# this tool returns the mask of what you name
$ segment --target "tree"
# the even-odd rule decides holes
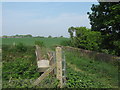
[[[100,4],[96,5],[93,4],[91,8],[92,12],[90,13],[89,11],[88,13],[90,21],[91,26],[91,30],[94,31],[100,31],[102,35],[103,39],[104,38],[102,43],[103,49],[107,49],[112,53],[114,50],[116,54],[119,55],[120,55],[120,51],[118,53],[119,48],[120,50],[119,46],[118,42],[120,42],[120,2],[100,2],[98,3]]]
[[[101,39],[102,41],[101,37],[101,33],[96,31],[92,31],[89,29],[85,27],[70,27],[68,30],[68,31],[70,34],[72,45],[72,46],[76,47],[90,50],[94,50],[99,51],[99,50],[101,43]]]
[[[48,38],[52,38],[51,34],[50,36],[49,34]]]
[[[32,37],[32,35],[30,34],[26,34],[28,35],[24,35],[24,37]]]
[[[99,2],[99,5],[95,5],[93,4],[91,8],[92,12],[93,13],[89,13],[88,11],[90,22],[91,26],[92,25],[91,29],[94,31],[100,31],[103,35],[110,34],[116,34],[120,33],[120,21],[119,23],[120,19],[120,11],[119,13],[120,9],[120,3],[116,2],[112,3],[114,2]]]

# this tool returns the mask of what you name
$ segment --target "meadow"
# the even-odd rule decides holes
[[[33,81],[34,80],[40,76],[41,75],[37,72],[36,57],[34,51],[35,51],[34,42],[37,41],[41,41],[45,43],[46,49],[51,49],[52,46],[56,45],[60,45],[60,43],[64,40],[70,40],[67,38],[3,38],[2,42],[3,48],[2,55],[3,65],[2,70],[3,68],[3,78],[2,76],[3,82],[3,88],[23,88],[27,87],[28,88],[32,88],[33,86],[31,85]],[[89,58],[83,57],[79,55],[80,53],[74,51],[74,53],[66,50],[64,52],[66,60],[66,66],[67,64],[66,71],[67,72],[66,75],[67,77],[66,88],[118,88],[118,75],[119,77],[118,69],[118,65],[116,65],[102,61],[94,60]],[[38,86],[40,87],[33,87],[36,88],[48,88],[50,87],[55,89],[58,83],[56,79],[52,77],[52,78],[49,76]],[[22,50],[26,50],[24,51],[18,49],[21,49],[16,47],[18,46],[13,46],[13,43],[19,44],[21,42],[28,47],[23,46],[22,48],[27,48]]]

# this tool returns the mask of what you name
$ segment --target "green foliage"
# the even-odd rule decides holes
[[[48,75],[41,83],[37,85],[37,88],[57,88],[58,84],[59,84],[59,80],[54,76]]]
[[[90,31],[92,30],[85,28],[87,27],[70,27],[68,30],[69,34],[70,32],[71,37],[71,41],[73,46],[75,47],[91,50],[96,50],[96,51],[100,49],[101,42],[102,38],[101,37],[101,33],[100,32]]]
[[[26,52],[22,52],[16,51],[16,48],[12,46],[4,46],[2,47],[3,53],[2,72],[2,88],[56,88],[58,84],[58,81],[55,76],[49,76],[44,79],[46,80],[44,80],[39,84],[41,85],[35,86],[32,85],[35,80],[40,76],[40,74],[37,69],[37,66],[35,54],[35,48],[30,46],[27,47],[27,51]]]
[[[43,37],[45,38],[2,38],[2,43],[3,47],[5,45],[13,45],[13,43],[17,44],[21,42],[22,43],[23,43],[27,46],[34,46],[35,45],[35,41],[40,41],[44,42],[44,43],[46,47],[50,47],[50,48],[55,45],[58,44],[56,45],[60,45],[61,41],[66,40],[66,41],[70,39],[68,38],[58,38],[60,37],[56,38],[47,38]]]
[[[2,78],[3,82],[2,80],[3,83],[2,83],[3,88],[20,88],[31,87],[31,80],[33,80],[37,78],[38,76],[39,78],[39,73],[37,72],[37,68],[34,51],[34,48],[29,46],[28,48],[27,46],[27,51],[25,52],[19,52],[19,48],[9,46],[5,46],[1,49],[3,49],[3,55],[2,59],[3,57],[2,72]],[[6,50],[6,47],[10,49]]]
[[[33,36],[29,34],[25,35],[18,35],[18,34],[14,36],[10,36],[15,38],[15,37],[19,38],[17,37],[21,38],[26,37],[24,38],[28,37],[26,38],[31,37]]]
[[[120,55],[120,40],[115,40],[117,41],[113,41],[113,44],[115,47],[114,51],[116,55]]]
[[[48,38],[52,38],[51,34],[50,36],[49,34]]]
[[[109,63],[107,63],[103,61],[98,61],[83,57],[79,56],[79,53],[74,51],[74,53],[72,52],[66,52],[68,51],[65,52],[67,64],[67,87],[70,88],[118,88],[118,65],[115,66]]]
[[[65,46],[72,46],[72,44],[71,40],[64,40],[62,41],[61,41],[60,45]]]
[[[120,12],[120,3],[118,2],[100,2],[98,3],[100,4],[96,5],[93,4],[91,8],[92,12],[90,14],[88,11],[91,27],[92,25],[91,30],[96,31],[100,31],[103,36],[102,35],[103,39],[102,44],[102,49],[106,49],[108,50],[110,54],[112,54],[120,56],[119,45],[115,46],[117,45],[113,42],[117,42],[120,41],[120,15],[119,10]]]
[[[26,47],[23,43],[19,43],[15,46],[17,51],[22,52],[26,52],[27,50],[27,45]]]
[[[37,78],[39,75],[39,73],[37,73],[36,68],[37,68],[36,65],[33,65],[32,62],[28,61],[30,60],[24,60],[23,58],[19,58],[17,59],[16,57],[16,60],[8,62],[9,63],[4,63],[3,68],[3,79],[5,80],[9,80],[10,78],[11,77],[15,79],[19,78],[26,79]]]
[[[41,47],[45,47],[45,46],[44,42],[40,41],[35,41],[35,45],[37,45]]]
[[[87,14],[89,14],[90,22],[91,26],[92,24],[92,30],[96,31],[100,31],[103,32],[101,33],[105,35],[108,34],[115,34],[116,32],[116,35],[118,30],[119,32],[119,28],[120,24],[119,25],[120,18],[118,17],[120,17],[119,13],[120,9],[119,6],[120,8],[120,3],[118,2],[113,2],[115,3],[109,2],[100,2],[98,3],[100,4],[96,5],[93,4],[91,8],[92,12]]]

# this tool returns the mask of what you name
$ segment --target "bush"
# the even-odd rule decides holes
[[[101,34],[100,32],[92,31],[89,29],[85,27],[72,27],[68,29],[68,31],[70,34],[70,35],[72,42],[73,46],[76,47],[85,49],[90,50],[94,50],[99,51],[102,39]]]
[[[45,46],[44,42],[40,41],[35,41],[35,45],[37,45],[41,47],[45,47]]]
[[[71,40],[67,41],[69,40],[64,40],[62,41],[61,41],[60,45],[65,46],[72,46],[72,44]]]
[[[16,50],[19,52],[26,52],[27,50],[27,46],[26,46],[22,43],[20,43],[16,45]]]

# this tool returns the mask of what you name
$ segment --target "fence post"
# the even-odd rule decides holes
[[[58,80],[60,80],[60,82],[58,86],[61,88],[62,88],[62,82],[63,84],[62,77],[62,51],[61,47],[56,47],[56,56],[57,68],[57,75],[56,75]]]

